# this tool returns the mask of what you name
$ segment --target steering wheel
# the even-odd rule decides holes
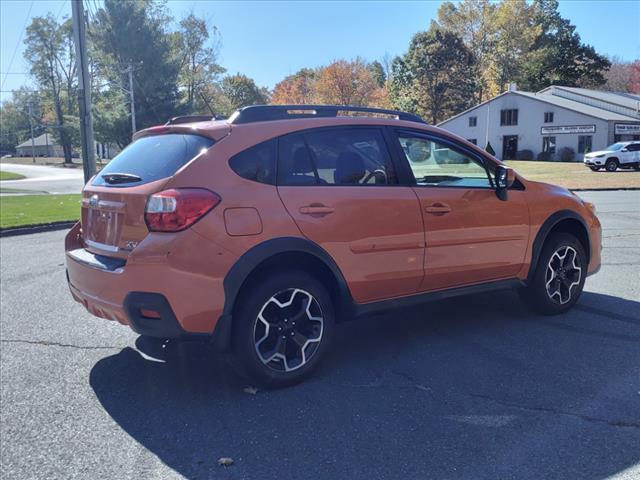
[[[382,169],[377,169],[370,173],[369,173],[361,183],[364,184],[368,183],[372,178],[376,178],[376,180],[381,177],[384,181],[383,184],[387,184],[388,183],[387,179],[387,175],[385,171]]]

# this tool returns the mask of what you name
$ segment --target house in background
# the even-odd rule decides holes
[[[552,86],[535,93],[518,91],[513,84],[508,91],[444,121],[438,125],[484,148],[490,142],[499,159],[515,159],[524,157],[528,149],[533,155],[533,159],[561,159],[561,150],[571,149],[577,162],[582,160],[584,153],[602,149],[613,142],[640,139],[640,95],[600,91],[572,87]]]
[[[50,134],[46,133],[34,138],[33,146],[33,155],[37,157],[64,157],[64,152],[62,146],[56,143],[55,138]],[[109,160],[119,153],[120,149],[114,144],[95,142],[95,156],[96,160]],[[15,147],[17,157],[32,157],[32,141],[29,139]],[[73,156],[77,156],[75,151]]]
[[[64,156],[63,147],[56,143],[54,138],[51,134],[45,133],[33,139],[33,144],[31,139],[29,139],[15,147],[17,156],[29,157],[33,156],[42,157],[60,157]]]

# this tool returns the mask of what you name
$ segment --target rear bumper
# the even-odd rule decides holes
[[[79,240],[74,241],[74,227],[67,238],[66,253],[67,278],[72,297],[95,316],[128,325],[139,334],[163,338],[178,338],[194,336],[210,336],[216,331],[224,306],[223,275],[217,275],[216,267],[223,269],[218,252],[213,255],[201,238],[193,238],[193,233],[183,235],[179,246],[174,243],[167,247],[167,251],[159,254],[157,239],[150,239],[154,251],[145,255],[145,247],[142,242],[136,250],[137,255],[130,255],[126,260],[94,254],[84,249]],[[202,251],[202,258],[214,258],[219,261],[212,265],[200,259],[197,266],[189,263],[177,265],[171,256],[171,252],[182,258],[182,249],[189,249],[194,252],[194,242],[198,242],[197,251]],[[143,315],[143,309],[155,312],[151,317]]]

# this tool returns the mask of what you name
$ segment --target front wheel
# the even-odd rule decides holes
[[[607,172],[614,172],[617,170],[619,165],[617,160],[613,159],[611,159],[606,161],[605,168]]]
[[[570,234],[563,233],[554,235],[546,241],[536,266],[534,275],[528,286],[521,291],[521,295],[529,307],[538,312],[547,315],[553,315],[563,313],[570,309],[578,300],[584,287],[587,271],[587,261],[585,252],[583,247],[576,237]]]
[[[636,163],[633,167],[634,170],[639,171],[640,171],[640,163]]]
[[[241,300],[242,304],[238,310],[234,332],[234,356],[241,370],[257,383],[266,387],[281,387],[297,383],[309,375],[316,367],[327,350],[332,337],[334,322],[334,311],[331,298],[326,289],[319,281],[305,272],[291,271],[264,276],[255,281]]]

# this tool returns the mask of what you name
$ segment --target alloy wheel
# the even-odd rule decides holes
[[[256,353],[263,364],[272,369],[281,372],[290,372],[298,369],[307,364],[317,351],[323,336],[324,321],[321,307],[317,300],[307,291],[297,288],[291,288],[277,293],[267,300],[257,316],[254,328],[254,341]]]
[[[575,287],[579,286],[582,275],[582,269],[580,265],[580,260],[577,252],[573,247],[567,246],[562,246],[556,250],[550,259],[546,270],[545,283],[547,294],[551,300],[562,305],[568,303],[571,299],[575,290]]]

